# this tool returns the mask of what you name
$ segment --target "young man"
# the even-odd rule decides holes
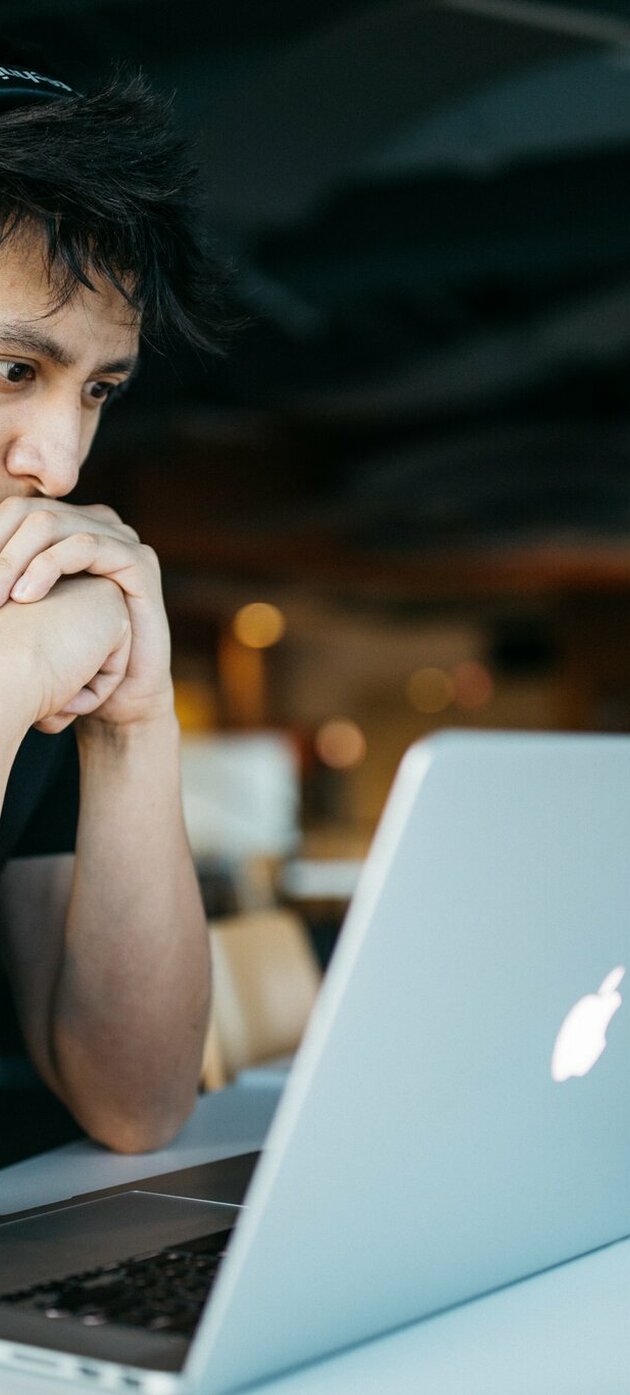
[[[191,215],[195,189],[182,144],[169,129],[163,102],[139,79],[117,80],[90,97],[7,61],[0,69],[0,797],[0,929],[2,958],[23,1039],[40,1077],[84,1131],[111,1148],[129,1152],[155,1148],[175,1134],[193,1107],[207,1018],[209,973],[205,919],[181,815],[178,737],[169,664],[169,638],[156,556],[110,508],[66,504],[97,431],[103,405],[122,390],[135,371],[141,339],[175,330],[201,346],[211,344],[216,272],[196,240]],[[1,1135],[12,1137],[11,1092],[5,1091]]]

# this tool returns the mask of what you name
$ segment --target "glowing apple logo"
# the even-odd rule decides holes
[[[606,976],[596,993],[586,995],[575,1004],[563,1022],[555,1042],[551,1064],[551,1073],[554,1081],[563,1082],[573,1076],[581,1077],[587,1074],[602,1054],[606,1046],[606,1032],[609,1022],[623,1001],[617,989],[625,974],[624,967],[617,967]]]

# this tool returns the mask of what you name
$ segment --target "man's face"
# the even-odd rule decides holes
[[[66,307],[50,315],[51,293],[40,235],[22,230],[0,246],[0,502],[11,495],[63,497],[72,490],[95,435],[103,405],[112,389],[132,374],[138,356],[139,328],[123,298],[106,281],[92,276],[97,292],[81,287]]]

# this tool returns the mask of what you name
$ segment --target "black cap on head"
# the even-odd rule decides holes
[[[58,79],[46,76],[33,69],[11,65],[3,67],[0,62],[0,116],[4,110],[14,109],[25,104],[78,96],[77,91]]]

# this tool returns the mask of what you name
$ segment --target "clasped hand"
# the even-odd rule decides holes
[[[172,705],[169,632],[162,596],[157,555],[106,505],[71,505],[55,499],[11,497],[0,503],[0,649],[5,641],[14,652],[21,637],[42,664],[43,690],[35,724],[45,731],[58,731],[77,716],[97,713],[100,720],[117,725],[146,720],[165,711]]]

